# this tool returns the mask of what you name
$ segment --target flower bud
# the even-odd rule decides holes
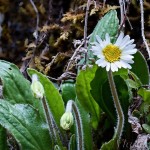
[[[31,85],[31,89],[33,93],[36,98],[43,98],[44,94],[44,90],[43,86],[40,82],[36,80],[37,81],[33,81]]]
[[[74,122],[73,116],[71,112],[65,112],[61,118],[60,121],[60,126],[65,130],[69,130],[73,124]]]

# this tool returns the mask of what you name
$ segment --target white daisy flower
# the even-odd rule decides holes
[[[118,68],[126,68],[131,69],[131,65],[129,65],[134,63],[135,62],[131,59],[135,58],[131,55],[134,54],[138,51],[137,50],[135,47],[135,44],[133,44],[134,40],[133,39],[131,40],[129,36],[129,35],[124,36],[124,34],[125,33],[121,32],[116,41],[113,45],[110,40],[110,36],[107,34],[106,33],[105,40],[101,40],[101,39],[97,34],[96,37],[97,42],[94,42],[91,49],[92,50],[94,55],[95,55],[99,58],[96,62],[97,65],[102,67],[104,68],[105,66],[107,71],[111,70],[113,72],[118,71]]]

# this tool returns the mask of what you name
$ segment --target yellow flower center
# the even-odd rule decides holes
[[[106,60],[111,63],[116,61],[120,59],[121,53],[121,51],[119,47],[112,44],[107,45],[103,50],[103,53],[105,57]]]

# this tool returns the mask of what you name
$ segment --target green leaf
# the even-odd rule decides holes
[[[103,111],[109,112],[109,110],[107,110],[107,107],[104,102],[102,95],[102,86],[107,80],[107,74],[106,70],[102,68],[97,66],[97,67],[94,78],[93,79],[91,82],[91,92],[92,96],[99,105]],[[109,115],[111,116],[111,112]],[[113,118],[113,117],[114,116],[110,117]]]
[[[33,74],[37,74],[39,80],[42,84],[44,88],[45,94],[45,95],[47,102],[52,114],[53,114],[54,119],[59,127],[60,127],[60,119],[61,117],[64,113],[65,112],[64,103],[60,94],[59,93],[59,92],[55,87],[51,81],[44,75],[33,69],[28,69],[28,73],[31,77]]]
[[[3,128],[0,124],[0,150],[8,150],[7,141],[7,136],[5,128]]]
[[[38,99],[35,98],[31,90],[30,86],[30,82],[24,78],[24,77],[21,73],[17,66],[13,64],[6,61],[0,60],[0,78],[2,79],[3,87],[3,98],[8,101],[12,103],[13,104],[20,104],[18,103],[30,104],[34,107],[39,110],[41,117],[43,117],[43,120],[45,120],[43,111],[41,103]]]
[[[115,109],[113,100],[109,85],[106,69],[99,67],[96,72],[95,76],[92,82],[91,83],[91,93],[94,99],[96,100],[100,107],[106,114],[109,120],[109,124],[115,126],[117,121],[116,109]],[[127,70],[123,69],[121,69],[117,72],[116,72],[113,74],[116,87],[118,95],[123,111],[125,118],[125,125],[124,130],[125,136],[127,136],[128,130],[128,122],[127,117],[128,119],[128,109],[130,102],[131,97],[130,92],[131,93],[130,89],[126,83],[125,79],[126,80],[128,76],[128,74]],[[111,148],[112,150],[116,150],[116,143],[117,139],[114,140],[114,138],[109,142],[104,144],[102,147],[104,150],[107,149],[109,150]],[[114,134],[115,136],[115,133]]]
[[[103,144],[100,150],[117,150],[118,145],[117,144],[117,140],[118,139],[114,138],[108,142]]]
[[[76,134],[73,134],[70,139],[69,141],[68,150],[75,150],[76,148],[75,135]]]
[[[131,80],[132,78],[134,82],[135,81],[138,87],[138,88],[142,86],[142,84],[140,80],[136,75],[137,74],[135,74],[131,71],[129,71],[129,75],[131,76]]]
[[[66,148],[59,145],[55,145],[54,148],[54,150],[68,150]]]
[[[96,41],[96,38],[95,38],[97,34],[103,41],[107,32],[110,35],[112,42],[116,36],[118,32],[119,25],[119,21],[117,17],[117,12],[116,10],[112,10],[108,12],[97,24],[90,38],[90,43]]]
[[[57,145],[55,145],[54,150],[61,150],[59,146]]]
[[[130,100],[129,89],[125,81],[120,76],[116,75],[115,77],[114,75],[114,80],[115,82],[118,95],[124,115],[125,115],[125,120],[126,124],[128,122],[127,119],[128,109],[130,102],[129,104]],[[114,107],[114,103],[113,101],[111,92],[109,86],[109,82],[107,81],[103,84],[102,89],[102,95],[104,102],[102,103],[106,105],[104,106],[108,108],[106,109],[110,111],[108,112],[111,113],[111,116],[112,114],[114,119],[115,117],[115,121],[114,124],[117,120],[116,115],[116,111]]]
[[[100,109],[98,105],[94,99],[93,98],[90,92],[91,89],[90,84],[90,83],[93,79],[95,75],[95,72],[97,68],[96,64],[93,68],[91,68],[87,67],[86,70],[84,70],[80,71],[79,75],[77,76],[76,83],[76,89],[77,97],[79,102],[86,111],[90,114],[91,114],[91,120],[93,128],[96,129],[100,118]]]
[[[62,82],[61,88],[63,101],[66,103],[69,101],[67,100],[75,100],[76,97],[75,84],[73,80],[69,80],[65,81],[63,84]]]
[[[138,89],[139,88],[139,84],[136,82],[130,79],[127,79],[126,81],[129,87],[134,89]]]
[[[116,120],[116,114],[113,101],[112,102],[112,98],[110,89],[108,81],[107,73],[105,69],[100,67],[96,70],[96,72],[95,76],[91,83],[91,93],[93,97],[97,102],[102,110],[108,115],[109,119],[111,119],[111,123],[115,124]],[[123,77],[126,77],[127,75],[127,70],[121,69],[118,72],[114,73],[114,78],[118,94],[119,98],[120,101],[123,108],[124,113],[127,115],[127,111],[129,104],[130,95],[129,94],[129,89],[125,82]]]
[[[8,102],[4,100],[0,100],[0,124],[8,130],[15,138],[19,145],[21,149],[28,150],[40,150],[51,149],[51,142],[49,134],[48,127],[43,121],[40,117],[39,112],[35,109],[29,105],[25,104],[19,104],[13,105]]]
[[[142,124],[142,126],[146,133],[150,134],[150,126],[147,124]]]
[[[148,101],[144,101],[146,102],[142,102],[142,104],[140,106],[140,113],[144,115],[145,117],[146,118],[149,112],[149,109],[150,105]]]
[[[6,61],[0,60],[0,78],[2,79],[3,87],[3,96],[6,100],[11,102],[12,104],[21,103],[27,103],[33,105],[38,100],[36,99],[35,99],[30,89],[30,82],[23,77],[23,76],[17,67],[13,64]]]
[[[93,31],[89,41],[89,43],[92,43],[96,41],[96,35],[98,35],[101,39],[105,39],[104,38],[107,32],[109,34],[112,42],[114,42],[115,39],[118,32],[119,25],[119,21],[117,17],[117,14],[116,10],[112,10],[108,12],[97,24],[94,30]],[[94,58],[92,51],[89,49],[91,49],[91,45],[89,45],[88,48],[88,58]],[[81,66],[84,63],[85,59],[84,57],[79,63]],[[88,61],[90,60],[86,60]],[[87,62],[89,63],[91,62]]]
[[[146,123],[150,125],[150,113],[148,111],[148,114],[146,116],[146,121],[147,119]],[[150,106],[150,105],[149,104],[149,106]]]
[[[114,41],[116,36],[118,32],[119,25],[119,21],[117,17],[117,13],[116,10],[112,10],[108,12],[97,24],[94,30],[93,31],[91,36],[89,42],[92,43],[96,41],[96,35],[98,35],[103,41],[107,32],[108,33],[110,37],[112,42]],[[91,46],[90,44],[88,47],[88,56],[92,58],[93,58],[93,55],[91,51],[90,52]]]
[[[149,102],[150,104],[150,90],[146,89],[142,87],[138,90],[138,93],[141,97],[142,95],[142,97],[145,102]]]
[[[138,51],[134,56],[134,57],[133,61],[134,59],[134,64],[132,64],[132,69],[130,70],[134,73],[135,73],[142,83],[143,84],[147,85],[148,83],[149,85],[149,72],[147,63],[144,57],[141,53],[141,52]]]

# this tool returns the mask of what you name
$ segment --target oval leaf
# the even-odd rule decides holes
[[[146,133],[150,134],[150,126],[147,124],[142,124],[143,129],[147,132]]]
[[[67,100],[75,100],[76,96],[75,85],[74,81],[64,81],[66,82],[62,83],[61,88],[63,101],[66,103],[69,101]]]
[[[117,143],[117,139],[115,138],[113,139],[108,142],[103,144],[100,150],[117,150],[117,146],[118,148]]]
[[[8,150],[7,142],[7,138],[6,129],[4,128],[0,125],[0,150]]]
[[[3,97],[8,101],[9,101],[14,104],[19,103],[27,103],[32,105],[38,100],[36,99],[35,99],[30,89],[30,82],[23,77],[23,76],[17,67],[13,64],[6,61],[0,60],[0,78],[2,79],[3,87]]]
[[[93,98],[90,92],[91,89],[90,84],[90,83],[93,79],[95,75],[95,72],[97,67],[95,65],[93,68],[89,68],[89,67],[85,70],[80,71],[79,75],[77,76],[76,83],[76,89],[77,97],[79,101],[82,106],[87,112],[91,114],[92,125],[96,130],[100,117],[100,109],[98,105],[94,99]]]
[[[147,85],[148,83],[149,85],[149,72],[147,63],[144,57],[141,53],[141,52],[138,51],[134,56],[134,57],[133,61],[134,59],[134,64],[132,64],[132,69],[130,70],[134,73],[135,73],[142,83],[143,84]]]
[[[119,21],[117,17],[117,14],[116,10],[112,10],[108,12],[97,24],[94,30],[93,31],[89,41],[89,43],[92,43],[96,41],[96,35],[98,35],[101,39],[105,39],[104,38],[107,32],[109,34],[112,42],[114,42],[116,36],[118,32],[119,25]],[[89,45],[88,48],[88,58],[94,58],[92,51],[89,49],[91,49],[91,45]],[[79,63],[79,65],[83,65],[85,60],[84,55],[83,56],[83,57]],[[89,60],[86,61],[89,63],[91,62],[88,62]]]
[[[41,150],[50,149],[51,147],[51,142],[49,134],[48,127],[43,121],[40,117],[39,112],[29,105],[23,104],[19,104],[13,105],[8,102],[4,100],[0,100],[0,124],[8,130],[15,138],[21,148],[22,149],[27,150]]]

